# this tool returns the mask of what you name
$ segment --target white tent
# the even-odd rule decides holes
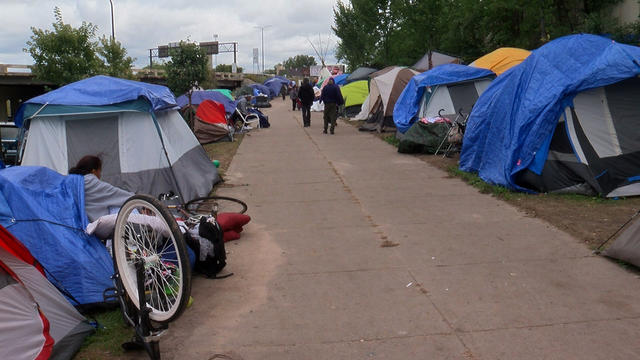
[[[23,126],[29,129],[22,165],[35,165],[48,167],[62,174],[67,174],[69,168],[85,155],[98,155],[103,161],[102,177],[105,181],[133,192],[147,193],[154,196],[171,191],[181,195],[184,201],[209,194],[213,185],[220,180],[216,169],[194,135],[176,109],[175,98],[166,87],[113,78],[99,76],[77,82],[30,100],[21,107],[19,114],[25,118]]]

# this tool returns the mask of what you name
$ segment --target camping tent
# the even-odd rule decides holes
[[[218,92],[224,95],[232,101],[236,101],[235,100],[232,94],[232,91],[228,89],[210,89],[206,91],[213,91]]]
[[[459,167],[466,171],[477,171],[484,181],[520,190],[587,192],[591,190],[610,197],[640,194],[640,143],[637,136],[637,122],[640,116],[637,100],[640,95],[640,79],[636,78],[640,71],[640,48],[617,43],[607,38],[585,34],[561,37],[534,51],[524,62],[497,78],[476,103],[467,125]]]
[[[429,70],[437,66],[445,64],[456,63],[461,63],[461,60],[458,58],[434,51],[428,51],[425,55],[412,66],[412,68],[421,72]],[[429,57],[432,57],[430,62]]]
[[[288,86],[291,81],[283,77],[277,76],[268,79],[262,84],[267,87],[269,92],[268,94],[271,98],[279,96],[281,92],[282,86]]]
[[[198,105],[202,102],[206,100],[210,100],[215,101],[223,105],[226,113],[231,114],[235,112],[236,108],[235,102],[228,97],[222,93],[217,91],[211,91],[199,90],[197,91],[193,91],[191,95],[191,105]],[[183,94],[176,99],[177,105],[181,108],[183,108],[189,104],[189,100],[187,94]]]
[[[51,281],[65,289],[81,304],[99,303],[103,302],[102,292],[113,285],[110,278],[113,273],[112,259],[104,245],[96,238],[85,233],[88,222],[84,206],[84,178],[78,175],[64,176],[44,167],[18,166],[0,170],[0,224],[6,228],[26,246],[33,255],[46,269]]]
[[[15,121],[16,125],[27,128],[28,132],[22,164],[45,166],[64,174],[82,157],[89,154],[99,155],[103,162],[102,176],[104,181],[133,192],[147,193],[154,196],[171,191],[181,195],[184,201],[209,194],[213,185],[220,180],[215,167],[177,110],[174,96],[167,87],[103,76],[97,76],[73,83],[27,101],[19,108]]]
[[[477,59],[468,66],[487,69],[493,71],[496,75],[500,75],[512,67],[518,65],[528,57],[532,52],[526,50],[517,48],[503,47],[495,50]]]
[[[366,67],[359,67],[354,71],[346,78],[346,82],[347,84],[351,82],[362,80],[369,80],[369,75],[378,71],[377,69]]]
[[[369,98],[370,96],[368,114],[373,115],[367,121],[367,123],[361,126],[359,130],[370,131],[375,130],[382,131],[385,127],[396,128],[393,119],[393,111],[396,101],[405,87],[412,77],[418,73],[417,71],[403,67],[391,66],[370,75],[371,79]]]
[[[352,117],[356,114],[360,112],[363,103],[367,97],[369,93],[369,87],[368,81],[364,80],[355,81],[341,87],[341,92],[345,102],[345,111],[348,116]]]
[[[418,118],[438,116],[440,110],[445,109],[440,115],[454,118],[461,108],[464,113],[468,114],[480,95],[484,91],[495,76],[493,72],[485,69],[474,68],[463,65],[453,64],[444,64],[436,67],[428,71],[414,76],[404,89],[396,102],[393,114],[393,119],[398,130],[404,134]]]
[[[94,331],[83,316],[75,309],[45,277],[43,268],[25,247],[4,228],[0,226],[0,359],[71,359],[82,344],[85,337]]]
[[[217,102],[210,100],[204,100],[198,107],[195,115],[194,126],[194,133],[196,137],[201,144],[205,144],[226,139],[231,141],[230,129],[226,119],[224,106]]]

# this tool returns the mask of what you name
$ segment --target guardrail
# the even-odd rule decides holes
[[[9,64],[0,64],[0,74],[3,75],[23,75],[30,76],[32,75],[31,70],[31,65]]]

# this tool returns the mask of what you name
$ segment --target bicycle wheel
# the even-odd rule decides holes
[[[207,197],[197,198],[188,202],[184,205],[184,209],[191,214],[195,214],[210,215],[216,213],[237,213],[244,214],[247,210],[247,205],[241,200],[229,197],[221,196],[211,196]]]
[[[152,309],[148,317],[154,321],[164,323],[176,319],[186,308],[190,296],[191,282],[191,272],[185,242],[174,218],[158,200],[146,195],[135,195],[127,200],[119,211],[116,221],[113,243],[114,262],[127,295],[137,309],[141,308],[137,287],[136,262],[141,261],[144,267],[144,280],[145,304]]]

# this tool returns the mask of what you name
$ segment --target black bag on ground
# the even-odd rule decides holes
[[[226,251],[223,238],[223,232],[220,226],[215,220],[210,221],[203,217],[198,227],[198,236],[194,236],[188,232],[185,237],[188,246],[192,248],[196,255],[195,267],[194,270],[210,278],[215,277],[226,265]]]

